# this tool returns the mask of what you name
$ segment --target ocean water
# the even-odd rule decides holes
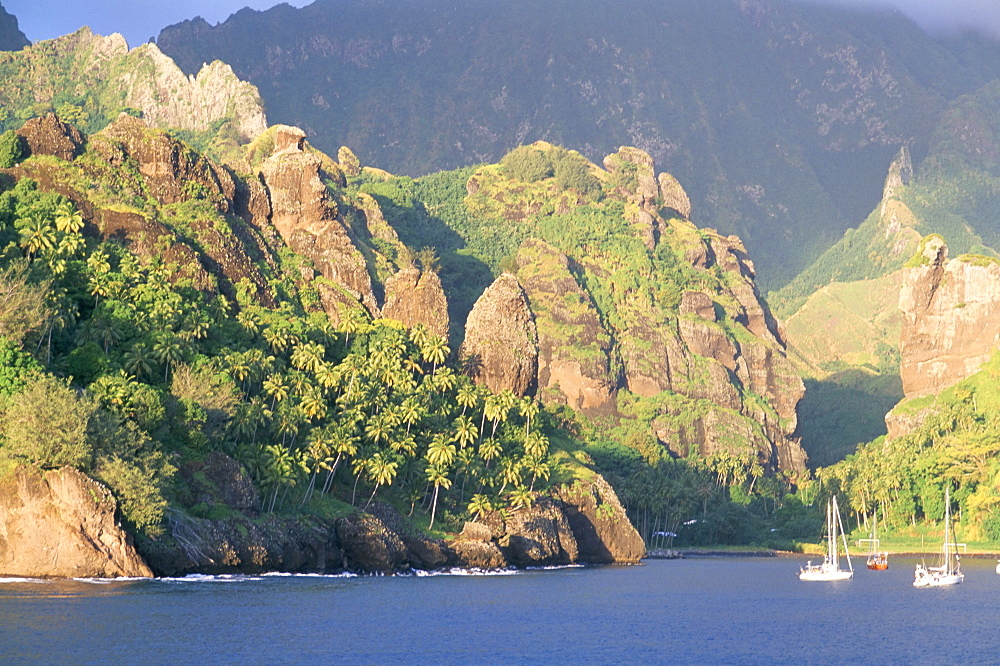
[[[854,580],[837,583],[801,582],[796,577],[801,558],[695,558],[619,567],[580,567],[475,575],[467,573],[381,577],[264,575],[121,581],[33,581],[0,579],[0,661],[59,663],[287,663],[306,662],[368,664],[397,663],[699,663],[839,663],[1000,664],[1000,580],[993,561],[965,559],[966,582],[950,588],[918,589],[911,587],[914,560],[893,559],[888,572],[869,572],[859,560]]]

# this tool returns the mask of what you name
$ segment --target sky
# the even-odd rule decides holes
[[[0,0],[0,6],[17,18],[21,32],[32,42],[50,39],[74,32],[86,24],[97,34],[108,35],[117,32],[124,36],[130,47],[138,46],[157,36],[162,28],[199,15],[213,25],[224,21],[232,14],[244,7],[262,10],[281,4],[280,0]],[[310,4],[313,0],[284,0],[297,8]]]
[[[33,42],[53,38],[74,32],[83,25],[89,25],[94,32],[105,35],[120,32],[132,48],[157,36],[160,30],[168,25],[198,16],[213,24],[220,23],[244,6],[262,11],[280,3],[275,0],[0,0],[0,6],[18,18],[21,31]],[[886,5],[894,7],[912,18],[929,32],[940,34],[969,28],[984,29],[1000,37],[1000,0],[806,0],[814,2],[859,6]],[[291,6],[300,7],[310,4],[311,0],[286,0]]]

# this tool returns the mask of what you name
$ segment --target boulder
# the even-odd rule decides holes
[[[382,316],[399,321],[409,328],[422,323],[430,333],[447,340],[449,329],[449,320],[446,296],[440,279],[435,271],[411,266],[399,271],[386,282],[385,289],[385,302],[382,308]]]
[[[470,360],[470,373],[476,382],[486,386],[496,394],[508,389],[519,397],[534,394],[537,386],[538,362],[538,338],[534,318],[523,290],[515,277],[509,273],[503,273],[478,299],[467,319],[465,338],[460,351],[461,356]]]
[[[481,523],[467,522],[458,537],[448,544],[455,554],[455,566],[478,569],[500,569],[508,567],[509,563],[498,546],[493,540],[493,534],[489,527]]]
[[[377,517],[365,512],[356,512],[336,522],[336,530],[339,541],[344,550],[345,566],[348,570],[361,573],[386,573],[401,572],[410,569],[408,550],[402,538]]]
[[[22,466],[0,480],[0,576],[19,577],[151,577],[153,572],[136,550],[131,539],[117,521],[117,505],[111,493],[106,487],[73,468],[43,471]]]
[[[532,566],[561,565],[575,563],[578,558],[578,549],[576,540],[566,516],[559,503],[547,497],[539,496],[534,501],[531,507],[513,512],[506,522],[506,541],[511,563],[519,567]]]

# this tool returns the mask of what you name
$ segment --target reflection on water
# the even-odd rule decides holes
[[[106,581],[0,581],[0,658],[80,663],[283,662],[312,658],[326,661],[486,663],[516,662],[827,663],[835,662],[988,663],[997,662],[1000,582],[992,561],[965,559],[966,583],[949,588],[916,589],[911,586],[914,561],[894,560],[886,573],[857,569],[854,580],[837,583],[806,583],[796,579],[801,558],[721,558],[650,562],[634,567],[567,568],[484,575],[463,572],[387,577],[261,575],[257,576],[202,576],[154,580]]]

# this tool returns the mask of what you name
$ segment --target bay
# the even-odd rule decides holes
[[[0,659],[22,662],[67,663],[289,663],[318,660],[329,663],[798,663],[995,663],[1000,661],[1000,579],[991,560],[964,560],[965,583],[948,588],[918,589],[911,587],[914,560],[894,559],[886,573],[857,569],[854,580],[837,583],[808,583],[796,579],[801,558],[696,558],[670,561],[649,561],[633,567],[578,567],[471,576],[465,573],[384,577],[267,576],[207,577],[126,581],[19,581],[8,579],[0,581]]]

